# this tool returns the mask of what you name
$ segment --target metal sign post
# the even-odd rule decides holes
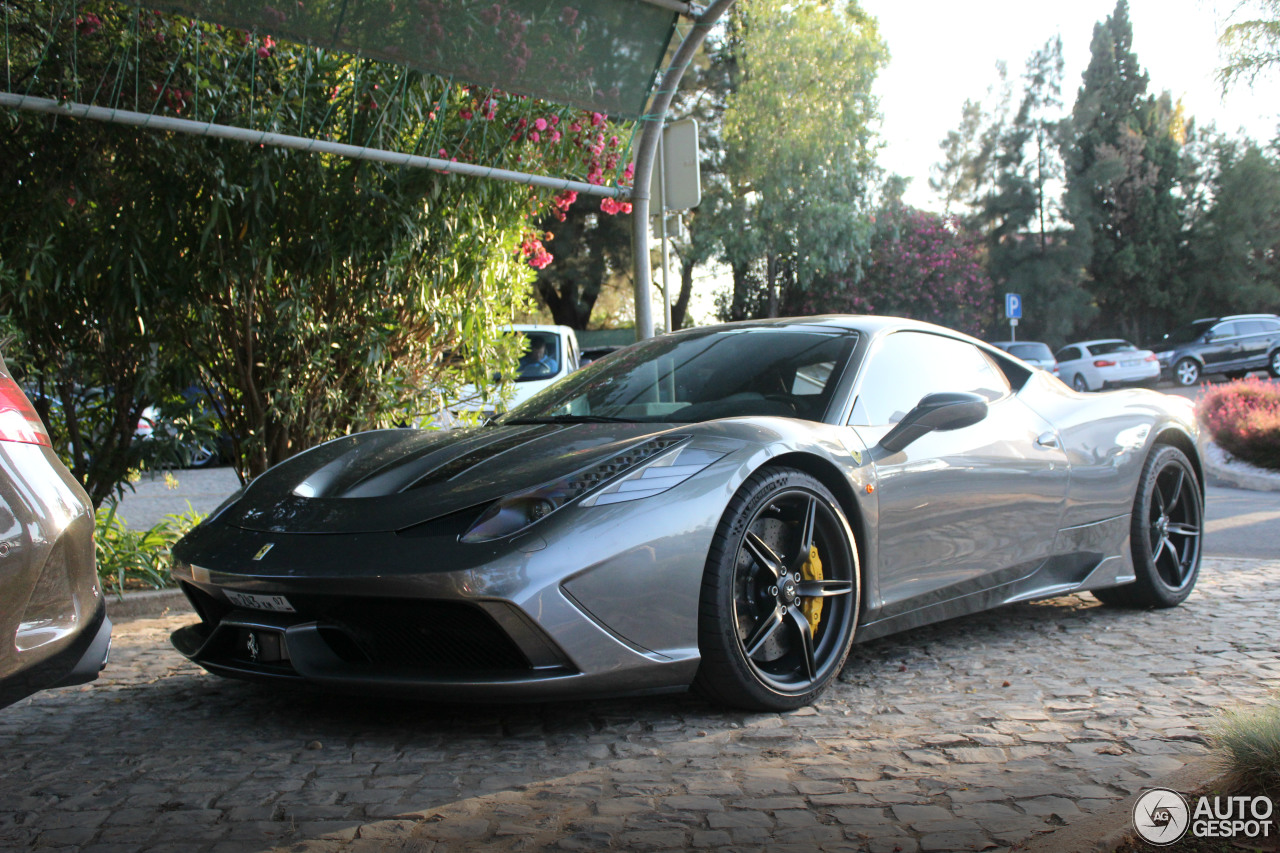
[[[1022,303],[1020,294],[1010,293],[1005,293],[1005,315],[1009,320],[1011,332],[1011,340],[1016,342],[1016,328],[1022,316]]]

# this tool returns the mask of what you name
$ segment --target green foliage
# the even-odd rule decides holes
[[[1235,15],[1241,20],[1235,20],[1224,29],[1219,41],[1227,56],[1227,63],[1218,73],[1225,89],[1238,82],[1252,83],[1261,75],[1275,72],[1280,66],[1280,0],[1250,0],[1237,5]]]
[[[204,516],[189,507],[186,513],[166,515],[163,520],[144,531],[133,531],[116,514],[116,503],[111,501],[96,511],[94,540],[98,574],[104,590],[122,597],[126,590],[167,588],[174,585],[171,574],[172,563],[170,553],[172,546],[189,530],[201,521]]]
[[[735,319],[754,313],[776,315],[786,292],[804,292],[817,277],[848,269],[866,254],[865,214],[875,171],[875,138],[872,126],[879,114],[871,89],[875,76],[888,57],[873,20],[856,4],[821,0],[750,0],[734,7],[728,40],[716,59],[728,68],[723,124],[723,156],[719,177],[708,181],[707,195],[693,228],[707,229],[735,275],[735,293],[727,312]],[[747,293],[753,281],[763,286],[762,294]]]
[[[1280,705],[1274,697],[1271,703],[1261,707],[1229,710],[1222,713],[1209,730],[1209,742],[1223,757],[1227,768],[1235,778],[1234,782],[1244,790],[1260,790],[1272,796],[1280,792]]]
[[[1231,313],[1280,310],[1280,157],[1274,149],[1265,150],[1253,143],[1216,137],[1208,145],[1204,193],[1209,199],[1202,214],[1190,222],[1186,279],[1190,296],[1180,321]]]
[[[0,262],[10,280],[0,292],[0,309],[24,334],[20,362],[43,392],[37,402],[65,459],[99,506],[144,459],[132,433],[145,406],[191,386],[202,389],[206,410],[219,413],[241,476],[251,476],[298,451],[348,431],[425,419],[472,388],[488,395],[493,373],[512,374],[517,346],[499,331],[526,306],[532,264],[546,258],[528,224],[551,198],[526,187],[321,155],[6,111],[0,147]],[[295,134],[325,136],[338,126],[351,140],[480,162],[518,156],[524,169],[600,177],[603,165],[592,149],[610,133],[599,118],[517,96],[478,91],[396,68],[153,13],[143,14],[141,31],[131,34],[133,8],[98,2],[79,5],[80,22],[55,16],[47,3],[26,3],[6,18],[15,35],[14,86],[33,80],[68,94],[104,79],[152,93],[157,114],[187,116],[200,105],[215,105],[221,124],[282,127]],[[199,43],[200,65],[173,62],[173,44]],[[558,130],[534,139],[538,121]]]
[[[1197,404],[1197,414],[1215,442],[1225,450],[1240,459],[1262,468],[1280,470],[1280,389],[1272,383],[1252,377],[1213,387]]]

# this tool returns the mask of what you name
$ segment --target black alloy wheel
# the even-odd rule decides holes
[[[850,528],[831,493],[814,477],[796,470],[779,468],[762,470],[751,477],[732,500],[716,534],[704,578],[699,617],[699,635],[702,662],[694,684],[713,700],[744,708],[763,710],[790,710],[810,703],[838,674],[848,654],[856,624],[860,590],[856,549]]]
[[[1204,517],[1201,485],[1195,471],[1185,454],[1175,447],[1158,444],[1145,463],[1135,501],[1131,522],[1131,544],[1136,580],[1133,584],[1095,592],[1095,596],[1107,604],[1147,607],[1171,607],[1180,604],[1191,592],[1197,580],[1200,563]]]

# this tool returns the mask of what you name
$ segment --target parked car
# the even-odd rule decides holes
[[[1148,350],[1141,350],[1128,341],[1120,339],[1102,339],[1069,344],[1056,353],[1059,377],[1077,391],[1088,391],[1130,385],[1153,385],[1160,377],[1160,366],[1154,353]]]
[[[523,350],[514,380],[514,390],[507,408],[516,406],[578,369],[581,364],[576,334],[571,327],[560,325],[530,324],[516,324],[509,327],[509,333],[524,337]],[[482,407],[477,389],[469,385],[463,391],[464,402],[458,406],[435,414],[429,422],[438,428],[450,429],[466,422],[466,415],[491,417],[498,413],[493,403]]]
[[[1223,374],[1230,378],[1240,378],[1252,370],[1267,369],[1273,377],[1280,377],[1280,317],[1273,314],[1246,314],[1195,320],[1165,335],[1161,342],[1151,347],[1157,355],[1164,376],[1183,386],[1195,385],[1206,374]]]
[[[200,619],[171,635],[178,651],[214,674],[362,692],[397,692],[444,701],[551,698],[697,689],[721,704],[786,710],[811,702],[839,672],[853,643],[989,607],[1087,590],[1110,605],[1169,607],[1182,602],[1197,580],[1203,524],[1203,489],[1191,401],[1138,388],[1087,397],[987,344],[937,326],[891,317],[828,317],[731,324],[665,334],[590,365],[486,426],[449,432],[401,429],[354,434],[305,451],[260,476],[176,544],[174,572]]]
[[[0,357],[0,708],[43,689],[84,683],[95,679],[105,664],[110,646],[111,627],[96,570],[93,539],[94,511],[86,493],[53,452],[45,426]]]
[[[1058,375],[1057,362],[1052,351],[1046,343],[1033,341],[997,341],[992,344],[1034,366]]]
[[[583,347],[580,354],[580,367],[584,367],[589,364],[608,356],[619,350],[624,349],[626,345],[601,345],[603,346]]]

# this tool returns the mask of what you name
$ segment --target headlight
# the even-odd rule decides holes
[[[723,456],[723,452],[698,449],[685,445],[687,436],[663,436],[642,443],[585,470],[527,491],[507,496],[493,503],[459,539],[465,543],[479,543],[510,536],[538,522],[570,502],[586,496],[581,506],[595,506],[649,497],[670,489]]]

